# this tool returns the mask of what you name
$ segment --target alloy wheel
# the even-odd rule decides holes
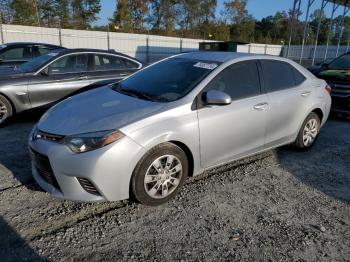
[[[303,142],[304,146],[308,147],[309,146],[314,142],[318,133],[318,124],[316,119],[312,118],[306,124],[303,131]]]
[[[153,198],[160,199],[165,198],[174,192],[174,191],[180,184],[183,172],[183,168],[180,160],[176,156],[172,155],[164,155],[154,160],[147,170],[144,180],[144,186],[146,191],[149,196]]]
[[[8,115],[8,111],[6,105],[2,102],[0,100],[0,124],[4,122]]]

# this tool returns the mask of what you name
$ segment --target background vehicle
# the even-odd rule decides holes
[[[43,106],[47,106],[55,102],[72,94],[118,81],[142,68],[142,63],[130,57],[119,53],[100,50],[88,49],[67,49],[63,50],[55,50],[21,65],[0,75],[0,123],[4,122],[7,118],[14,114],[25,110]]]
[[[54,45],[41,43],[21,42],[15,42],[11,43],[0,45],[0,67],[7,67],[18,66],[36,57],[46,54],[55,49],[64,49],[63,47]]]
[[[316,66],[309,68],[312,73],[319,78],[326,80],[332,89],[331,95],[332,99],[332,106],[331,110],[336,113],[338,113],[346,115],[350,115],[350,53],[347,53],[329,62],[321,64],[320,66]]]
[[[188,176],[196,175],[207,169],[279,146],[292,143],[298,148],[306,150],[313,145],[322,125],[326,122],[329,112],[331,100],[326,88],[326,82],[315,77],[301,66],[284,58],[233,53],[211,52],[197,52],[178,55],[154,64],[118,83],[111,87],[101,88],[84,93],[63,101],[47,112],[32,131],[29,142],[33,163],[33,175],[41,187],[57,197],[86,201],[119,200],[131,197],[142,203],[149,205],[156,205],[166,202],[178,192]]]

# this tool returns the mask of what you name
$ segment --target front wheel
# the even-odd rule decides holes
[[[4,124],[5,122],[12,114],[13,113],[11,104],[4,96],[0,95],[0,126]]]
[[[316,140],[320,130],[320,119],[318,115],[312,111],[304,121],[302,126],[298,134],[298,136],[294,144],[295,147],[301,150],[308,150],[312,147]]]
[[[182,149],[171,143],[163,143],[153,148],[139,161],[133,173],[131,181],[131,196],[138,202],[147,205],[154,206],[162,204],[166,202],[177,194],[185,182],[188,175],[188,161],[186,155]]]

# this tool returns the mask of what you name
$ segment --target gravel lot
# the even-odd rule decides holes
[[[31,117],[27,115],[18,118],[0,130],[0,261],[17,260],[119,260],[123,261],[138,260],[230,261],[237,260],[253,261],[257,260],[286,261],[350,261],[350,121],[338,119],[329,120],[313,149],[307,153],[295,152],[287,147],[265,153],[254,158],[221,167],[190,180],[174,200],[160,207],[147,207],[131,203],[127,201],[110,203],[77,203],[53,199],[39,188],[31,177],[30,162],[26,147],[28,135],[38,116]]]

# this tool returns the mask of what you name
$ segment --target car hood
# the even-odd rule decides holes
[[[149,101],[139,99],[122,94],[109,87],[103,87],[80,94],[69,98],[61,102],[49,110],[43,115],[38,124],[38,129],[51,134],[64,135],[73,135],[106,130],[115,130],[146,117],[158,113],[166,104]]]

